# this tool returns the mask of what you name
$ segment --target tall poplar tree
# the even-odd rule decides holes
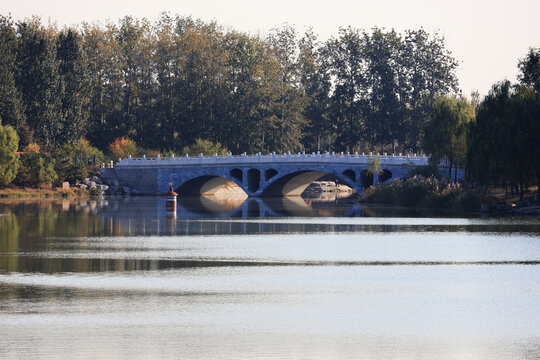
[[[332,142],[332,125],[329,116],[329,98],[331,87],[330,77],[328,73],[322,65],[320,44],[317,41],[317,37],[310,28],[299,41],[299,49],[298,64],[300,81],[300,85],[306,99],[306,107],[304,111],[304,116],[307,122],[304,132],[304,147],[309,151],[320,151],[328,147]]]
[[[61,140],[64,121],[62,109],[62,99],[64,92],[63,84],[59,72],[59,64],[56,57],[56,36],[55,29],[45,29],[37,18],[18,23],[19,47],[18,45],[16,83],[20,90],[25,107],[27,121],[31,130],[35,132],[36,139],[42,144],[48,147],[53,147]]]
[[[89,113],[89,103],[91,99],[91,91],[89,78],[87,68],[87,62],[84,56],[81,37],[74,29],[68,29],[59,33],[57,44],[57,59],[59,63],[59,72],[64,90],[62,100],[62,131],[58,140],[61,144],[66,143],[72,143],[78,140],[84,136],[87,130]]]
[[[26,124],[26,119],[20,92],[15,83],[16,64],[17,48],[18,48],[16,30],[10,18],[0,15],[0,118],[3,119],[4,125],[11,125],[22,135],[24,144],[27,144],[31,139],[31,134]]]
[[[362,35],[360,31],[349,27],[340,29],[338,38],[331,38],[326,44],[323,51],[322,59],[331,77],[334,87],[331,97],[331,117],[335,126],[336,139],[334,148],[339,151],[352,151],[357,150],[358,145],[361,140],[366,129],[365,116],[367,91],[365,74],[366,62],[364,56],[364,44]]]

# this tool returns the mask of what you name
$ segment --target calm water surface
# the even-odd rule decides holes
[[[179,358],[186,359],[293,358],[349,359],[368,358],[417,359],[539,359],[540,351],[540,220],[532,218],[508,219],[481,218],[437,212],[362,205],[350,200],[323,202],[299,199],[257,199],[220,201],[210,198],[180,199],[176,214],[167,213],[163,198],[145,197],[82,202],[22,201],[0,202],[0,358]]]

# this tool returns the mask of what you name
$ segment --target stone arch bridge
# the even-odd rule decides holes
[[[329,154],[303,154],[238,155],[185,157],[129,157],[118,162],[114,168],[103,169],[103,178],[118,181],[120,185],[128,186],[134,194],[163,194],[167,192],[171,183],[180,195],[214,195],[217,189],[231,181],[244,190],[247,195],[263,197],[282,196],[298,196],[314,181],[328,175],[336,177],[339,182],[352,188],[360,194],[365,188],[375,184],[406,176],[412,168],[428,165],[428,157],[415,155]],[[368,170],[375,159],[379,161],[382,171],[378,174],[371,174]],[[458,177],[464,177],[461,170]]]

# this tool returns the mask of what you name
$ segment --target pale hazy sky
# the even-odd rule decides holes
[[[464,95],[469,95],[473,89],[485,95],[493,83],[505,79],[516,81],[518,59],[526,55],[529,47],[540,47],[540,0],[455,0],[451,1],[419,0],[354,1],[350,0],[274,0],[262,2],[254,0],[194,0],[190,1],[178,0],[129,1],[101,0],[70,1],[54,0],[0,0],[0,15],[10,14],[17,21],[33,15],[41,16],[43,22],[57,22],[59,26],[80,24],[83,20],[89,22],[110,20],[115,21],[126,15],[155,20],[163,10],[175,14],[188,15],[205,20],[216,20],[219,24],[255,34],[264,35],[270,28],[286,23],[294,26],[301,32],[310,25],[323,40],[338,34],[339,26],[366,29],[376,26],[399,31],[423,27],[430,32],[439,31],[446,39],[447,47],[461,63],[457,73]]]

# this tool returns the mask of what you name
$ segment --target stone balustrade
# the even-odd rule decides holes
[[[370,164],[374,159],[378,159],[382,165],[397,165],[404,164],[417,166],[428,165],[428,157],[424,155],[410,154],[405,155],[401,154],[375,154],[371,153],[367,154],[333,153],[315,153],[309,154],[305,153],[289,154],[291,153],[279,154],[274,154],[265,155],[259,154],[248,155],[246,154],[238,155],[188,156],[180,156],[134,157],[130,156],[126,159],[122,159],[115,165],[122,167],[142,166],[201,165],[235,165],[258,164],[275,164],[292,163],[349,164],[353,165],[360,164]]]

